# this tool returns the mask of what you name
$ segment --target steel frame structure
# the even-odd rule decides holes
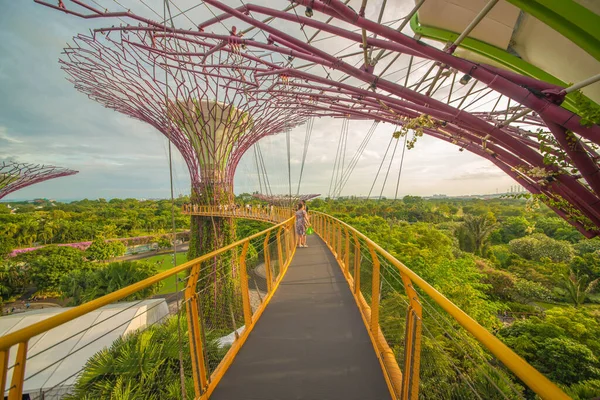
[[[22,163],[11,161],[2,161],[0,164],[0,199],[18,190],[38,183],[57,178],[77,174],[78,171],[68,169],[49,165]]]
[[[202,202],[207,204],[218,203],[223,192],[229,196],[233,193],[233,178],[235,169],[245,151],[261,138],[295,126],[305,121],[302,115],[269,105],[270,95],[265,91],[261,94],[245,87],[267,87],[272,84],[273,78],[256,79],[253,74],[266,71],[255,60],[238,56],[239,49],[234,45],[220,51],[210,51],[211,45],[202,41],[168,40],[163,32],[149,30],[121,31],[116,33],[117,38],[113,40],[108,29],[104,35],[78,35],[74,40],[74,46],[65,49],[66,59],[61,60],[62,67],[77,90],[107,107],[153,126],[171,141],[183,156],[189,170],[192,186],[192,196],[198,199],[210,191],[211,196]],[[202,55],[203,63],[191,63],[192,55]]]
[[[261,67],[251,71],[252,79],[272,78],[272,86],[251,86],[247,80],[240,85],[258,95],[271,95],[271,104],[283,111],[295,110],[295,115],[344,117],[354,119],[368,119],[413,127],[410,122],[425,115],[432,123],[421,128],[420,132],[449,142],[489,160],[532,193],[537,195],[556,212],[588,237],[597,236],[600,223],[600,180],[597,147],[600,143],[600,125],[586,123],[586,119],[560,106],[569,89],[546,82],[457,57],[452,54],[454,48],[440,49],[410,37],[382,23],[365,18],[366,0],[358,12],[338,0],[291,0],[292,5],[306,7],[306,18],[293,12],[246,3],[236,9],[216,0],[207,0],[203,2],[223,13],[198,25],[198,31],[175,28],[140,16],[132,12],[115,12],[101,11],[80,0],[71,1],[88,11],[83,13],[37,1],[46,5],[83,18],[126,18],[141,25],[99,29],[95,32],[134,31],[188,43],[204,42],[210,55],[226,51],[227,47],[241,49],[238,54],[245,59],[256,59]],[[314,45],[310,40],[323,31],[356,46],[360,51],[338,57]],[[403,84],[386,79],[384,73],[399,56],[410,57],[407,74]],[[311,39],[299,39],[270,24],[273,19],[316,31]],[[234,27],[239,23],[250,25],[245,31],[257,30],[265,36],[265,41],[244,38]],[[410,82],[411,68],[415,60],[429,66],[429,70],[416,81]],[[260,50],[280,57],[281,63],[254,57],[249,49]],[[497,100],[493,110],[475,112],[472,107],[489,100]],[[327,71],[337,72],[342,78],[335,80],[330,72],[323,76],[307,71],[314,66],[320,66]],[[227,23],[231,28],[229,34],[207,32],[213,25]],[[467,83],[466,93],[452,100],[453,86]],[[388,55],[396,56],[378,75],[374,68]],[[348,61],[353,54],[363,59],[359,67]],[[501,99],[509,100],[501,114],[496,108]],[[180,56],[202,58],[204,54],[192,54],[184,51]],[[328,21],[312,18],[316,11]],[[450,92],[441,90],[449,79]],[[371,57],[374,49],[380,50],[376,57]],[[299,67],[297,60],[308,63]]]

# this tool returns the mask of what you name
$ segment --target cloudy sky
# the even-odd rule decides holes
[[[59,68],[58,59],[63,48],[74,34],[87,31],[90,22],[66,16],[37,5],[30,0],[3,2],[0,17],[0,156],[0,160],[52,164],[78,170],[80,174],[35,185],[8,196],[5,200],[41,197],[65,199],[131,197],[140,198],[163,198],[169,196],[168,141],[151,126],[104,108],[76,91]],[[496,193],[516,184],[490,163],[452,145],[429,137],[419,139],[414,149],[405,152],[398,196],[411,195]],[[328,194],[337,147],[343,120],[324,118],[315,121],[301,184],[301,192]],[[394,126],[380,124],[341,194],[348,195],[368,195],[387,148]],[[288,193],[288,166],[285,134],[265,138],[260,142],[273,192]],[[235,193],[257,191],[259,186],[253,151],[248,151],[239,165],[235,181]],[[306,129],[303,125],[291,131],[291,170],[293,193],[297,187]],[[357,121],[350,123],[346,162],[350,160],[371,126],[369,122]],[[189,181],[186,167],[174,148],[175,193],[189,194]],[[402,151],[402,141],[392,161],[383,195],[394,198]],[[372,196],[379,196],[392,152],[391,148],[379,177],[372,191]],[[411,0],[405,0],[408,8]]]

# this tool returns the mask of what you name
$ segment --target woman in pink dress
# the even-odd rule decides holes
[[[306,244],[306,230],[309,225],[309,220],[307,212],[306,212],[302,203],[298,203],[297,208],[295,215],[296,219],[296,223],[295,227],[297,236],[297,247],[308,247]]]

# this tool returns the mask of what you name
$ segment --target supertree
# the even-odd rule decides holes
[[[379,14],[367,9],[367,0],[358,12],[338,0],[294,0],[284,11],[247,3],[236,9],[219,0],[207,0],[203,3],[224,13],[197,25],[198,31],[167,27],[148,20],[133,12],[111,13],[95,9],[79,0],[71,1],[84,6],[87,14],[52,6],[65,12],[87,18],[126,18],[142,24],[138,29],[169,32],[181,40],[213,40],[213,51],[236,45],[244,58],[257,50],[269,54],[270,61],[258,60],[266,71],[253,71],[253,79],[279,77],[269,89],[254,88],[257,95],[264,91],[279,99],[278,107],[292,107],[305,115],[342,116],[352,119],[369,119],[399,125],[398,136],[412,134],[411,147],[419,136],[426,134],[454,144],[487,159],[526,188],[587,236],[596,236],[600,223],[600,179],[597,147],[600,143],[600,127],[594,119],[586,118],[560,105],[566,95],[595,80],[590,79],[568,88],[455,56],[456,43],[443,49],[420,41],[401,32],[417,9],[418,4],[396,29],[381,22],[383,8]],[[244,32],[253,31],[253,38],[245,38],[233,29],[235,25],[250,26]],[[327,34],[330,39],[316,44],[314,39],[320,34]],[[297,6],[304,6],[306,17],[297,12]],[[366,18],[366,14],[379,15],[377,21]],[[227,33],[216,26],[230,27]]]
[[[28,186],[52,179],[77,174],[78,171],[47,165],[24,163],[19,163],[12,161],[2,161],[0,164],[0,199],[11,193]]]
[[[74,44],[65,50],[66,57],[60,63],[77,90],[107,107],[151,125],[169,139],[183,156],[190,174],[192,203],[200,205],[227,204],[233,202],[233,179],[236,167],[245,151],[262,137],[274,134],[303,122],[305,116],[271,105],[269,91],[257,92],[255,88],[269,88],[278,77],[255,78],[254,73],[268,71],[253,56],[240,56],[240,47],[234,44],[216,50],[214,44],[200,39],[175,37],[171,32],[137,29],[107,28],[90,36],[80,35],[74,38]],[[192,259],[232,242],[235,232],[233,218],[221,217],[192,216],[188,258]],[[207,317],[225,315],[227,298],[217,294],[229,285],[236,264],[225,256],[202,268],[199,281],[205,284],[198,289],[212,294],[204,296],[211,305],[207,310]]]

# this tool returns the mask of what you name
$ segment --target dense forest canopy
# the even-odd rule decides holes
[[[171,232],[171,200],[148,200],[142,201],[134,199],[89,200],[85,199],[67,204],[58,202],[40,201],[32,203],[21,202],[17,203],[0,203],[0,238],[11,241],[15,247],[28,247],[36,244],[67,243],[93,240],[98,235],[102,235],[107,239],[129,237],[160,233]],[[175,201],[175,222],[177,229],[189,229],[189,217],[181,214],[181,205],[190,202],[188,197],[180,197]]]

